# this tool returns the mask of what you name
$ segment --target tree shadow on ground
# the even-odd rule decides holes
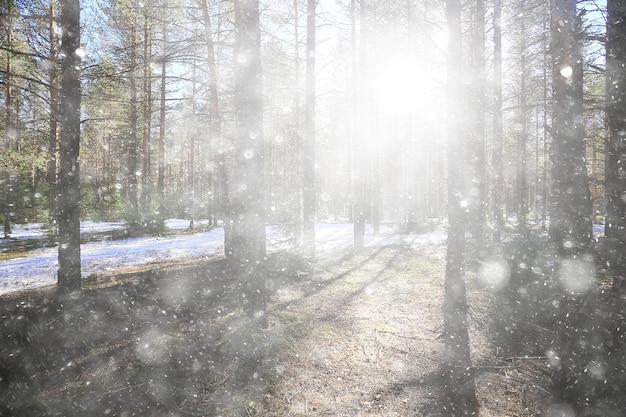
[[[262,386],[267,383],[254,380],[255,367],[262,362],[274,346],[260,342],[248,322],[241,318],[238,284],[230,279],[233,275],[223,259],[176,270],[135,274],[133,279],[111,287],[85,291],[72,299],[59,300],[51,291],[29,300],[3,299],[3,334],[0,356],[0,415],[96,415],[112,413],[116,415],[167,415],[171,412],[182,412],[185,404],[200,402],[199,398],[207,397],[213,388],[231,385]],[[203,404],[203,410],[218,409],[220,404]],[[234,343],[235,332],[243,336]]]
[[[173,412],[188,415],[246,414],[281,375],[281,351],[310,326],[312,322],[299,320],[276,322],[267,330],[257,330],[241,313],[240,286],[230,278],[236,276],[225,260],[216,259],[179,268],[133,273],[116,278],[116,283],[100,282],[71,299],[59,300],[52,291],[33,293],[29,297],[8,297],[0,301],[3,313],[3,337],[0,345],[0,416],[63,415],[82,416],[106,414],[115,415],[169,415]],[[298,274],[302,261],[283,253],[284,259],[274,262],[266,276],[277,288],[303,279]],[[382,252],[379,247],[357,264],[304,293],[301,300],[290,300],[291,306],[314,296],[325,287],[364,266]],[[352,299],[365,290],[365,285],[349,294]],[[271,306],[274,311],[288,308],[285,303]]]

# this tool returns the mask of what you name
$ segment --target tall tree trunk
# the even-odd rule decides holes
[[[474,247],[470,253],[472,258],[476,259],[480,254],[484,241],[485,215],[487,202],[485,188],[485,134],[486,84],[485,31],[485,9],[484,0],[476,0],[475,5],[474,31],[472,44],[473,60],[473,78],[472,93],[470,97],[472,101],[473,121],[471,128],[471,158],[472,164],[471,189],[471,203],[469,207],[471,219],[470,230]]]
[[[232,251],[230,245],[231,231],[231,227],[229,203],[229,185],[226,162],[226,148],[222,134],[221,119],[218,88],[218,75],[217,71],[215,47],[213,39],[212,26],[209,10],[208,0],[201,0],[201,4],[205,29],[205,41],[207,49],[207,59],[209,74],[209,101],[210,123],[212,146],[214,154],[214,168],[215,178],[213,198],[214,208],[213,212],[216,217],[214,223],[217,224],[217,220],[221,219],[223,221],[225,237],[225,254],[228,257]]]
[[[358,105],[357,90],[358,86],[357,75],[357,53],[356,20],[356,4],[357,0],[350,0],[351,42],[351,61],[350,92],[350,101],[349,106],[350,112],[350,132],[348,154],[348,166],[350,177],[349,185],[350,197],[349,213],[348,215],[349,221],[354,223],[354,247],[357,248],[357,231],[356,216],[357,202],[356,195],[357,185],[352,174],[357,168],[356,160],[357,136],[358,112]]]
[[[316,138],[315,109],[316,91],[315,84],[316,80],[315,69],[316,27],[315,19],[316,9],[316,0],[307,0],[307,30],[306,53],[306,103],[305,136],[302,158],[302,182],[303,204],[303,250],[313,257],[315,253],[315,227],[316,205],[315,172],[315,146]]]
[[[550,236],[558,246],[559,256],[567,259],[590,251],[592,233],[591,224],[592,206],[585,159],[585,136],[583,118],[582,36],[580,23],[577,16],[575,0],[552,0],[551,44],[553,71],[553,143],[551,148],[552,174],[552,209],[550,215]]]
[[[355,200],[353,216],[354,226],[354,248],[358,250],[363,248],[365,243],[366,191],[364,151],[362,144],[354,143],[356,175],[354,188]],[[360,22],[361,40],[359,49],[360,53],[361,63],[360,61],[361,70],[358,76],[358,92],[365,95],[366,53],[367,44],[366,33],[366,7],[365,0],[360,0]],[[361,97],[359,108],[357,113],[361,120],[357,120],[356,127],[356,131],[357,139],[364,140],[364,129],[362,125],[366,116],[365,113],[365,100]]]
[[[542,44],[544,52],[543,55],[542,83],[543,97],[543,160],[542,185],[541,191],[542,195],[542,204],[541,223],[542,229],[546,230],[546,220],[548,212],[548,198],[549,194],[548,175],[549,152],[548,151],[548,110],[549,106],[548,93],[548,70],[549,54],[547,40],[547,36],[548,16],[543,16],[543,29]]]
[[[235,5],[235,87],[236,145],[235,150],[231,207],[231,217],[233,221],[232,238],[232,264],[240,274],[245,314],[259,327],[267,327],[267,305],[263,275],[264,261],[266,254],[265,238],[264,163],[263,108],[259,8],[259,0],[236,0]]]
[[[81,89],[80,80],[81,55],[79,51],[80,45],[80,0],[63,0],[61,4],[60,24],[62,29],[61,58],[61,71],[62,75],[60,100],[61,120],[59,180],[59,209],[58,216],[59,220],[58,279],[58,291],[62,294],[68,294],[81,288],[80,228],[80,174],[79,165]]]
[[[294,118],[294,132],[293,139],[294,155],[291,161],[291,167],[297,172],[302,172],[302,144],[300,120],[301,116],[300,99],[300,30],[299,25],[300,15],[299,10],[300,4],[299,0],[294,0],[294,86],[294,106],[293,110]],[[301,179],[302,175],[295,176],[293,188],[295,192],[294,223],[294,247],[297,248],[302,244],[302,220],[303,216],[302,211],[301,185],[302,185]]]
[[[519,164],[518,169],[518,192],[519,196],[518,213],[518,227],[521,232],[525,231],[527,227],[528,199],[527,150],[528,135],[526,86],[527,66],[526,57],[527,49],[525,17],[523,6],[525,4],[521,1],[520,5],[521,9],[519,14],[520,24],[520,81],[519,104],[519,111],[518,116],[521,129],[518,139]]]
[[[195,159],[196,150],[195,139],[196,132],[193,131],[188,132],[189,138],[188,152],[189,158],[188,189],[189,194],[188,197],[188,206],[190,222],[189,228],[194,229],[195,213]],[[192,77],[191,118],[193,124],[197,124],[196,111],[197,84],[196,82],[196,63],[194,62],[192,71]]]
[[[478,407],[476,397],[471,361],[468,329],[465,272],[465,243],[466,223],[465,208],[462,203],[465,198],[465,177],[467,165],[463,128],[461,121],[462,110],[460,104],[464,101],[459,95],[462,89],[461,78],[462,64],[461,5],[460,0],[447,0],[446,10],[448,30],[447,86],[448,104],[448,219],[449,223],[445,281],[444,288],[444,336],[445,346],[444,365],[450,403],[448,411],[450,415],[459,416],[477,414]]]
[[[134,15],[131,30],[130,69],[129,75],[130,81],[129,135],[127,147],[128,151],[128,198],[129,222],[131,227],[131,231],[135,233],[139,231],[140,223],[138,205],[138,182],[137,178],[138,158],[137,149],[138,145],[137,138],[137,106],[138,108],[136,69],[137,65],[137,20]]]
[[[7,43],[8,47],[6,53],[6,60],[5,99],[5,121],[6,147],[10,150],[15,133],[15,127],[12,113],[13,99],[13,92],[12,61],[13,53],[9,50],[13,47],[12,30],[12,19],[13,1],[7,2],[7,13],[8,17],[7,26]],[[11,171],[12,165],[12,161],[8,161],[11,163],[4,165],[5,172],[4,197],[3,217],[4,215],[4,239],[9,238],[12,232],[10,223],[12,208],[11,210],[12,189],[11,185],[12,179]]]
[[[555,366],[553,380],[555,397],[562,401],[574,402],[589,396],[588,389],[594,388],[582,383],[589,354],[580,343],[583,339],[583,329],[587,330],[584,294],[593,291],[594,270],[591,252],[592,224],[592,205],[586,167],[583,116],[582,29],[576,10],[576,0],[551,0],[551,35],[553,98],[553,115],[552,126],[553,140],[550,152],[552,167],[552,196],[550,218],[550,236],[557,247],[554,273],[562,288],[564,295],[560,308],[563,314],[555,319],[559,326],[553,349],[562,360],[559,366]]]
[[[494,28],[493,32],[494,54],[494,82],[493,80],[494,94],[493,133],[492,163],[493,165],[493,186],[492,197],[494,225],[493,234],[493,241],[496,246],[500,244],[504,223],[504,189],[503,146],[502,101],[502,48],[501,25],[501,0],[494,0],[493,24]]]
[[[626,185],[622,176],[626,170],[626,104],[626,76],[624,69],[626,62],[626,2],[618,0],[607,0],[607,16],[606,75],[606,90],[608,137],[608,149],[606,173],[607,215],[605,232],[607,236],[614,238],[617,242],[616,248],[622,252],[618,254],[617,265],[614,266],[615,272],[614,289],[619,300],[624,290],[624,283],[626,279],[626,202],[623,197],[626,193]]]
[[[606,69],[606,89],[608,137],[608,149],[606,175],[607,215],[605,232],[608,237],[623,238],[622,236],[626,231],[626,203],[623,198],[626,188],[620,178],[620,172],[624,172],[625,167],[624,160],[626,153],[626,140],[623,133],[626,128],[626,91],[624,69],[626,62],[626,21],[625,6],[622,1],[614,0],[608,0],[607,4],[608,22],[607,26]]]
[[[167,42],[167,24],[163,22],[162,33],[162,49],[160,99],[159,126],[158,153],[157,191],[158,199],[158,207],[157,226],[158,230],[162,230],[164,226],[165,216],[165,150],[166,114],[166,96],[167,64],[167,56],[166,52]]]
[[[58,169],[59,155],[58,151],[59,131],[59,117],[60,107],[59,87],[58,54],[58,36],[56,32],[56,26],[57,13],[54,1],[50,1],[50,21],[49,25],[50,53],[49,59],[50,65],[49,79],[50,84],[49,91],[50,104],[49,145],[48,179],[49,187],[49,210],[48,221],[49,233],[56,235],[58,221],[57,217],[58,189]]]
[[[144,34],[143,57],[143,99],[142,114],[143,120],[142,143],[142,165],[141,188],[141,201],[143,208],[143,212],[147,214],[150,210],[150,204],[151,192],[150,187],[151,181],[151,157],[150,146],[151,132],[152,110],[152,83],[151,52],[152,41],[146,8],[144,8]]]

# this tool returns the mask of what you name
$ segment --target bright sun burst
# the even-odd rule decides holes
[[[393,114],[402,115],[410,113],[423,111],[426,106],[426,100],[425,96],[427,88],[427,83],[426,76],[423,65],[418,65],[418,61],[405,57],[400,57],[380,63],[372,77],[371,88],[379,111],[386,114]]]

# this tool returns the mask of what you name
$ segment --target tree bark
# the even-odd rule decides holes
[[[163,22],[162,33],[161,81],[160,92],[159,127],[158,146],[158,160],[157,183],[158,206],[157,227],[159,231],[164,228],[165,214],[165,156],[166,102],[167,59],[166,55],[167,39],[167,24]]]
[[[13,81],[12,72],[13,74],[12,61],[13,55],[11,51],[7,49],[6,54],[6,62],[5,99],[5,130],[7,138],[6,146],[8,150],[12,145],[12,139],[14,135],[14,123],[12,111],[13,101]],[[11,226],[11,212],[12,214],[11,204],[12,194],[11,189],[12,175],[11,177],[12,160],[4,165],[5,172],[4,197],[5,199],[3,208],[4,224],[4,238],[8,239],[12,233]],[[9,49],[13,47],[12,24],[11,20],[13,4],[10,0],[7,5],[7,12],[8,18],[7,26],[8,28],[6,41]]]
[[[353,211],[354,231],[354,248],[358,250],[364,247],[365,240],[366,194],[364,150],[362,144],[355,143],[355,158],[356,176],[354,188],[355,198],[355,202]],[[366,7],[365,0],[360,0],[360,19],[361,41],[359,49],[361,60],[361,70],[359,74],[358,90],[362,95],[365,94],[366,55],[367,40],[366,31]],[[356,122],[356,133],[357,139],[364,140],[364,130],[362,124],[365,118],[365,108],[364,97],[361,97],[360,104],[356,104],[360,110],[356,113],[362,118]],[[358,75],[354,74],[355,78]]]
[[[232,266],[239,272],[245,313],[248,318],[259,327],[267,327],[267,304],[263,274],[264,261],[266,254],[265,238],[264,163],[263,106],[259,11],[259,0],[238,0],[235,4],[235,91],[236,139],[231,207],[232,231]]]
[[[606,86],[607,120],[609,137],[608,142],[608,152],[606,182],[607,206],[607,214],[605,234],[609,237],[619,237],[626,232],[626,203],[623,199],[623,194],[626,190],[626,186],[620,180],[619,173],[625,169],[624,158],[626,154],[626,146],[624,134],[626,127],[626,111],[624,107],[626,103],[626,91],[624,69],[626,62],[626,21],[626,5],[617,0],[607,0],[608,21],[607,29],[606,62]]]
[[[551,39],[553,98],[552,143],[550,154],[552,165],[552,175],[550,225],[550,236],[557,248],[554,272],[556,280],[560,283],[563,293],[563,299],[561,303],[562,316],[554,318],[559,325],[553,348],[563,362],[554,368],[553,383],[553,393],[559,401],[578,402],[578,398],[588,398],[591,387],[582,383],[589,352],[582,343],[584,331],[590,331],[585,305],[586,295],[593,291],[593,261],[591,253],[592,225],[592,204],[585,160],[585,139],[583,112],[582,33],[581,23],[577,15],[576,0],[551,0]]]
[[[302,158],[302,182],[303,204],[303,251],[313,257],[315,253],[315,227],[316,205],[315,170],[315,148],[316,140],[315,107],[316,93],[315,84],[316,80],[315,71],[316,25],[315,21],[316,5],[316,0],[307,0],[307,30],[306,53],[306,103],[305,136]]]
[[[518,150],[519,154],[518,179],[518,229],[522,233],[526,230],[527,226],[528,200],[527,151],[528,134],[526,85],[527,69],[526,55],[527,49],[525,17],[522,3],[519,4],[522,9],[519,14],[520,24],[520,82],[519,105],[519,114],[520,134],[518,138]]]
[[[469,211],[472,219],[469,223],[473,246],[470,254],[473,259],[479,258],[484,241],[485,215],[487,202],[485,188],[485,136],[486,94],[486,70],[485,47],[485,9],[484,0],[476,0],[475,7],[474,31],[472,44],[473,60],[473,82],[471,88],[472,116],[473,122],[471,128],[471,152],[472,172],[470,188],[471,192]]]
[[[542,210],[541,219],[542,229],[546,230],[546,220],[548,212],[548,199],[549,195],[548,172],[549,167],[548,124],[548,112],[549,108],[548,91],[548,71],[549,53],[547,41],[547,28],[549,24],[547,16],[543,18],[543,25],[544,33],[542,37],[542,44],[544,49],[543,58],[542,91],[543,89],[543,162],[542,185]]]
[[[302,172],[302,147],[301,124],[300,120],[301,116],[300,95],[300,28],[299,24],[300,18],[300,4],[299,0],[294,0],[293,4],[294,10],[294,102],[293,111],[294,117],[293,154],[287,163],[297,172]],[[292,191],[295,195],[293,219],[294,239],[294,248],[299,248],[302,244],[302,237],[303,227],[302,222],[303,218],[302,201],[302,174],[294,177],[293,189]]]
[[[193,230],[195,219],[195,199],[196,191],[195,166],[196,164],[195,159],[196,149],[195,131],[190,131],[188,135],[189,142],[188,147],[189,164],[188,173],[188,206],[190,222],[189,228]],[[192,85],[191,108],[191,119],[193,124],[197,124],[196,109],[197,86],[196,77],[196,64],[194,61],[192,72]]]
[[[137,178],[138,158],[137,147],[138,149],[137,132],[137,109],[138,105],[136,72],[137,62],[137,19],[134,15],[131,29],[130,66],[129,78],[130,84],[129,133],[127,146],[128,152],[128,209],[129,221],[131,228],[131,232],[137,233],[140,227],[138,201],[138,182]]]
[[[80,290],[81,284],[80,231],[80,174],[79,165],[81,92],[80,77],[81,59],[79,51],[80,45],[80,0],[63,0],[61,4],[60,24],[62,29],[61,57],[61,94],[60,98],[61,120],[59,180],[59,241],[58,260],[59,264],[58,275],[58,291],[62,294],[68,294]]]
[[[552,175],[552,200],[550,218],[550,234],[552,239],[558,246],[558,255],[562,258],[571,258],[590,251],[592,234],[591,219],[592,212],[591,199],[585,160],[585,137],[583,117],[583,104],[582,41],[580,22],[577,16],[575,0],[552,0],[551,43],[553,74],[553,141],[551,149]]]
[[[494,0],[493,24],[494,28],[493,32],[494,54],[494,79],[493,83],[494,93],[493,136],[492,162],[493,166],[493,175],[492,206],[494,222],[493,237],[494,244],[499,245],[501,241],[501,238],[504,225],[503,200],[504,193],[503,147],[502,98],[502,54],[501,19],[501,0]]]
[[[222,128],[218,89],[218,77],[214,42],[208,0],[201,0],[201,4],[205,29],[205,41],[207,49],[207,62],[209,73],[209,107],[210,119],[211,139],[214,155],[213,160],[215,176],[213,199],[213,212],[215,216],[214,222],[215,226],[220,218],[223,222],[225,237],[225,254],[228,257],[232,251],[230,247],[231,228],[230,224],[229,207],[229,187],[226,163],[226,151],[222,133]]]
[[[148,19],[147,12],[144,7],[144,24],[143,67],[143,103],[142,110],[143,116],[142,149],[142,165],[141,188],[141,202],[144,213],[148,213],[150,209],[151,189],[150,183],[151,177],[151,159],[150,144],[151,132],[152,110],[152,71],[150,63],[152,51],[152,39]]]
[[[465,176],[467,166],[463,127],[461,121],[462,86],[461,81],[462,62],[461,5],[460,0],[448,0],[446,9],[448,32],[447,85],[448,103],[448,222],[449,222],[444,301],[444,338],[445,344],[444,369],[449,401],[449,413],[454,416],[475,415],[478,410],[471,361],[469,341],[465,276],[465,249],[466,217],[463,202],[465,198],[464,194]]]
[[[608,150],[606,172],[607,215],[605,230],[606,236],[616,239],[616,247],[619,252],[615,269],[614,287],[618,300],[624,291],[623,285],[626,278],[626,202],[623,197],[626,193],[626,184],[623,177],[626,167],[626,102],[626,76],[624,69],[626,62],[626,4],[619,0],[607,0],[607,17],[606,72],[606,90],[608,137]]]
[[[55,2],[50,1],[50,21],[49,25],[50,53],[49,59],[50,65],[49,79],[50,84],[49,91],[50,104],[49,145],[48,181],[49,185],[49,210],[48,221],[49,233],[56,235],[58,222],[57,216],[58,190],[58,175],[59,155],[58,151],[59,133],[59,119],[60,107],[59,87],[58,54],[58,36],[55,29],[57,14]]]

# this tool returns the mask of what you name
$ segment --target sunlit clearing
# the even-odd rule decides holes
[[[380,65],[378,70],[372,78],[372,83],[371,87],[378,110],[383,113],[396,114],[406,114],[421,110],[425,107],[425,99],[424,95],[428,81],[422,65],[418,65],[416,61],[406,57],[394,59]]]

